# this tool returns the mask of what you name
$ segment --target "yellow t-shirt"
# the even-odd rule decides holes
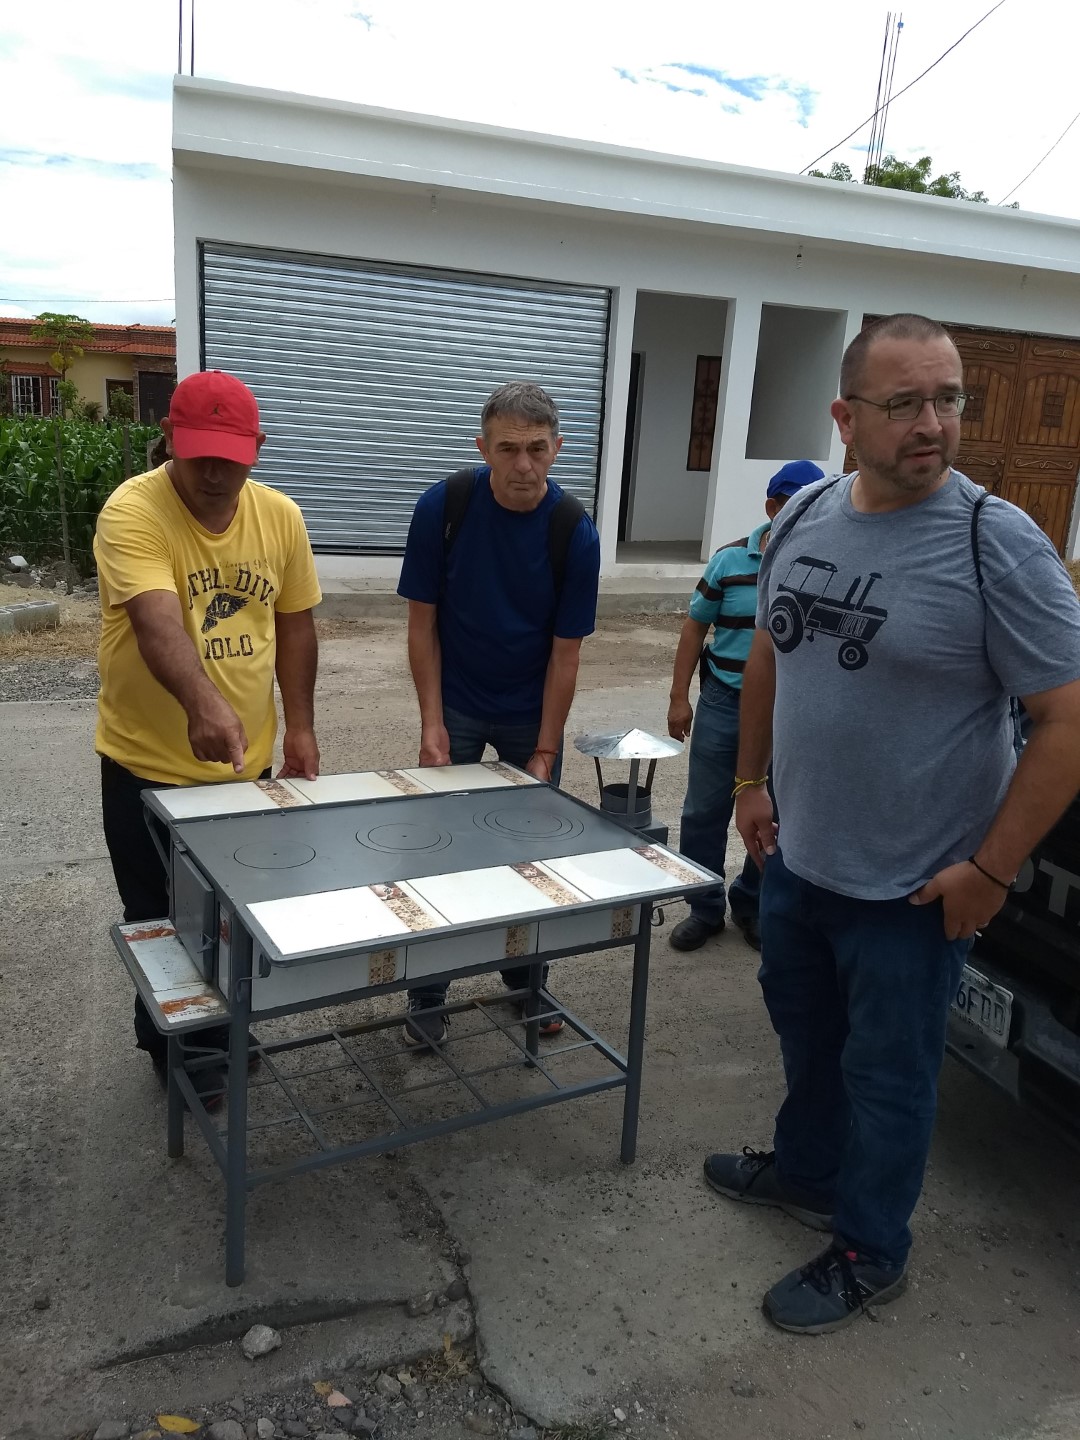
[[[256,778],[271,762],[277,724],[273,692],[276,652],[275,612],[291,613],[313,608],[322,598],[300,508],[284,494],[249,480],[240,492],[236,515],[221,535],[204,529],[181,502],[164,466],[123,483],[108,499],[99,515],[94,544],[103,620],[99,657],[101,681],[95,749],[139,776],[164,784],[192,784]],[[172,590],[179,597],[185,627],[211,680],[241,718],[248,740],[243,777],[237,777],[229,764],[196,760],[188,742],[186,714],[177,700],[153,677],[141,656],[124,603],[151,590]]]

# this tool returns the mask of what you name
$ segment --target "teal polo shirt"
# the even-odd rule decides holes
[[[691,600],[688,613],[693,620],[713,627],[706,651],[710,671],[720,681],[736,689],[741,689],[743,672],[749,655],[756,621],[757,581],[762,555],[762,539],[771,528],[771,521],[766,521],[748,536],[732,542],[718,550],[711,558]]]

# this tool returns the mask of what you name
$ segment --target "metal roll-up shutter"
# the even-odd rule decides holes
[[[230,371],[248,383],[257,395],[268,439],[259,461],[257,477],[289,494],[301,505],[313,545],[322,550],[371,553],[402,552],[415,500],[426,487],[460,466],[481,461],[473,444],[483,403],[495,386],[511,379],[533,379],[548,389],[559,405],[565,441],[552,478],[594,510],[598,473],[608,321],[609,291],[431,269],[420,269],[207,243],[202,248],[203,366]]]

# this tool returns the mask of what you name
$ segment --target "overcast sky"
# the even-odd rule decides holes
[[[873,111],[887,10],[872,0],[819,0],[819,4],[736,0],[551,0],[535,6],[482,0],[195,0],[195,75],[798,173]],[[178,0],[49,0],[48,5],[7,2],[0,20],[0,315],[73,311],[96,321],[171,322],[174,314],[170,182],[170,93],[177,62]],[[1004,0],[1004,4],[890,110],[885,147],[908,160],[931,154],[937,170],[959,171],[964,184],[1000,202],[1059,136],[1077,111],[1080,5],[1074,0]],[[904,9],[894,89],[914,78],[990,8],[995,0],[912,0]],[[1043,165],[1014,195],[1023,209],[1080,218],[1080,120]],[[823,161],[844,160],[860,173],[868,129]]]

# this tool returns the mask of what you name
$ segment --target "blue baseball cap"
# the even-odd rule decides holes
[[[795,460],[787,463],[770,478],[767,488],[767,498],[790,497],[802,488],[824,477],[824,472],[815,463],[805,460]]]

